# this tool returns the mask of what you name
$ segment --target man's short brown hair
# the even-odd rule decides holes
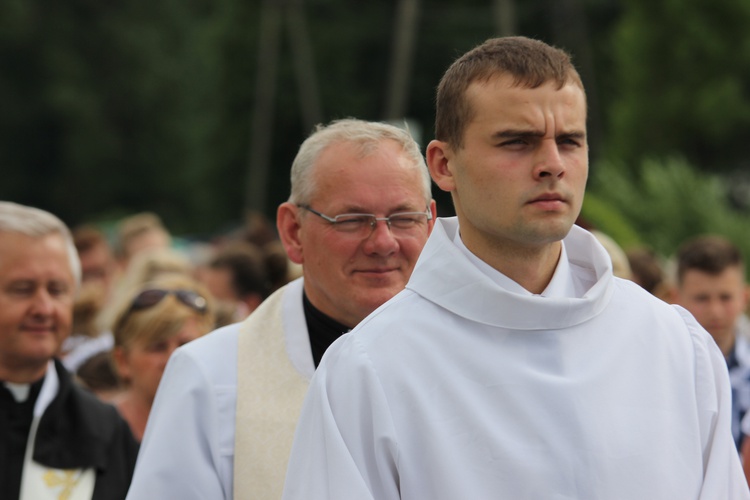
[[[732,267],[739,267],[744,271],[743,257],[737,246],[724,237],[716,235],[704,235],[692,239],[682,244],[677,253],[677,272],[678,284],[682,283],[685,273],[690,270],[697,270],[710,275],[719,275],[726,269]]]
[[[488,81],[495,76],[510,75],[518,87],[536,88],[548,82],[554,82],[559,90],[569,82],[576,83],[583,91],[583,85],[568,53],[543,42],[523,37],[505,37],[490,39],[463,55],[450,66],[439,83],[437,92],[436,107],[435,135],[438,140],[446,142],[455,148],[461,148],[466,125],[472,120],[473,112],[465,97],[467,88],[475,81]]]

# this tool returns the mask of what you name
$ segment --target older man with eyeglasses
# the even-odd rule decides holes
[[[175,351],[165,372],[149,420],[128,499],[175,498],[185,499],[280,498],[296,423],[310,379],[328,346],[405,287],[434,223],[435,203],[431,196],[430,177],[418,145],[407,132],[390,125],[347,119],[319,127],[302,145],[291,168],[291,196],[277,211],[277,228],[290,260],[303,266],[303,277],[276,292],[242,323],[222,328]]]

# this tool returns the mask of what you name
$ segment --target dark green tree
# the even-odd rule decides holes
[[[611,44],[615,68],[613,85],[616,95],[609,109],[610,122],[607,153],[609,157],[630,162],[647,156],[684,155],[688,160],[702,168],[721,170],[735,168],[747,160],[747,132],[750,126],[750,39],[747,35],[747,27],[750,23],[750,3],[736,0],[670,0],[655,2],[648,0],[623,0],[624,10]]]

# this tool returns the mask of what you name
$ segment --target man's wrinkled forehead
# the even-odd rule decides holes
[[[469,86],[463,96],[466,118],[463,125],[461,139],[462,145],[468,127],[481,117],[492,116],[494,121],[501,122],[514,119],[534,113],[536,108],[529,99],[532,99],[532,94],[525,91],[534,91],[541,88],[552,88],[555,92],[545,94],[552,96],[546,101],[551,109],[557,109],[562,113],[557,118],[561,120],[559,124],[568,133],[574,133],[585,141],[587,133],[586,118],[587,111],[585,94],[582,88],[571,81],[559,89],[553,81],[548,82],[539,87],[531,87],[516,83],[511,76],[499,75],[488,80],[476,81]],[[488,107],[488,99],[498,103],[497,99],[501,99],[503,105],[496,107]],[[488,115],[489,108],[494,110]]]

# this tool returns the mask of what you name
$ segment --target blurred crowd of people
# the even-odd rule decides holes
[[[81,288],[75,301],[72,333],[64,342],[59,355],[62,362],[76,377],[79,382],[103,399],[114,403],[126,418],[137,438],[141,438],[158,383],[167,361],[174,349],[221,326],[242,321],[271,293],[299,275],[299,268],[288,260],[271,222],[259,214],[248,215],[246,225],[209,243],[195,243],[195,248],[181,248],[173,244],[173,238],[157,213],[143,212],[125,218],[117,223],[113,235],[93,223],[71,228],[72,236],[81,261]],[[181,294],[163,295],[151,304],[142,298],[156,290],[179,290]],[[200,308],[194,301],[201,300]]]
[[[119,410],[137,441],[141,440],[161,376],[173,350],[217,328],[242,321],[273,292],[300,275],[301,269],[288,259],[271,223],[257,213],[248,218],[247,228],[230,233],[210,244],[200,244],[193,251],[174,248],[171,235],[156,213],[143,212],[121,220],[114,235],[93,224],[77,226],[70,231],[81,262],[81,287],[74,301],[72,332],[63,342],[58,357],[79,383]],[[750,433],[750,419],[742,420],[750,407],[750,321],[746,315],[749,295],[744,260],[737,246],[720,235],[703,235],[685,242],[674,256],[664,257],[645,245],[623,250],[612,238],[579,219],[578,223],[590,230],[609,253],[616,276],[633,281],[660,299],[686,307],[715,339],[727,361],[732,386],[733,408],[732,430],[738,450],[748,457],[744,461],[750,479],[750,440],[743,439]]]
[[[199,243],[192,249],[174,247],[171,234],[156,213],[144,212],[122,219],[112,234],[90,223],[70,230],[81,264],[81,286],[73,304],[72,330],[57,355],[63,366],[73,374],[76,382],[94,393],[101,400],[115,406],[128,425],[136,441],[141,441],[162,374],[173,350],[220,327],[242,321],[273,292],[301,275],[301,268],[289,260],[271,222],[256,213],[249,217],[247,226],[208,243]],[[673,256],[664,257],[646,245],[624,249],[610,237],[579,219],[576,223],[590,230],[609,254],[615,276],[633,281],[661,300],[680,305],[690,311],[715,340],[726,360],[732,387],[732,433],[750,479],[750,426],[750,417],[742,419],[750,408],[750,321],[747,314],[749,291],[746,281],[746,267],[738,247],[720,235],[702,235],[685,242]]]
[[[647,246],[623,250],[612,238],[578,218],[588,173],[584,87],[566,52],[522,36],[489,40],[458,59],[445,74],[438,97],[438,132],[424,155],[408,132],[388,124],[346,118],[318,127],[301,146],[291,170],[291,194],[272,221],[259,214],[248,214],[244,227],[210,242],[180,248],[157,213],[137,213],[118,222],[112,234],[91,223],[70,229],[52,213],[0,201],[0,497],[13,499],[278,498],[296,498],[673,498],[749,498],[739,463],[750,473],[750,328],[746,264],[736,244],[719,235],[700,235],[682,243],[673,256],[660,256]],[[430,180],[451,194],[457,217],[438,217]]]
[[[118,409],[136,440],[141,441],[159,383],[173,350],[217,328],[242,321],[272,293],[300,275],[302,270],[288,259],[270,221],[255,213],[248,220],[247,228],[233,232],[209,244],[197,244],[195,249],[175,248],[170,233],[156,213],[143,212],[121,220],[114,235],[90,223],[71,229],[72,237],[81,262],[81,286],[73,305],[72,334],[65,339],[57,356],[78,383]],[[750,321],[746,315],[749,295],[744,261],[738,247],[720,235],[703,235],[685,242],[674,256],[663,257],[646,245],[623,250],[613,239],[579,219],[578,223],[593,233],[611,257],[615,276],[633,281],[658,298],[685,307],[714,338],[726,359],[732,387],[732,433],[750,479],[750,440],[743,439],[750,433],[750,417],[742,421],[750,406]]]

